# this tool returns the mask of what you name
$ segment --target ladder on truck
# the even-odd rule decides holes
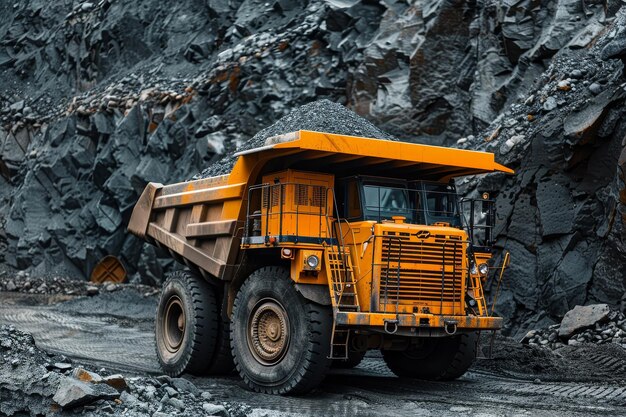
[[[476,301],[479,315],[487,315],[487,308],[483,290],[481,282],[481,277],[477,275],[473,275],[475,276],[471,276],[473,293]]]
[[[340,245],[327,247],[325,251],[325,263],[327,276],[329,281],[330,294],[334,317],[339,312],[356,312],[360,311],[354,274],[353,266],[351,261],[349,248]],[[334,320],[331,340],[330,359],[348,359],[349,341],[350,330],[344,327],[338,326]]]

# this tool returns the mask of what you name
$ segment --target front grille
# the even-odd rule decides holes
[[[464,245],[460,236],[432,236],[427,240],[423,241],[404,233],[385,232],[382,241],[380,288],[380,303],[427,303],[437,302],[441,303],[460,302],[462,294],[462,289]],[[442,266],[445,270],[442,276]]]

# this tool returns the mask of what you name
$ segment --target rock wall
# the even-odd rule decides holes
[[[343,104],[396,136],[408,140],[497,151],[499,160],[515,167],[518,173],[513,177],[496,176],[464,183],[469,194],[482,190],[503,190],[497,196],[502,223],[497,244],[512,253],[514,262],[498,307],[514,329],[559,318],[574,304],[595,301],[618,304],[624,291],[623,203],[623,139],[621,38],[614,18],[622,2],[584,0],[401,1],[317,0],[308,1],[184,0],[172,4],[146,0],[119,2],[110,0],[49,2],[32,0],[0,5],[0,264],[41,274],[88,276],[95,262],[108,253],[120,256],[136,281],[158,282],[172,261],[124,232],[132,206],[147,181],[170,183],[188,179],[297,106],[322,98]]]
[[[511,252],[513,263],[507,274],[506,290],[499,300],[497,309],[520,334],[527,328],[544,327],[553,324],[574,306],[606,301],[623,309],[626,298],[626,233],[624,227],[626,216],[626,79],[622,60],[626,57],[626,10],[622,10],[613,24],[606,28],[586,49],[564,48],[553,58],[549,67],[533,84],[533,88],[509,107],[478,138],[460,140],[464,147],[495,152],[498,160],[515,169],[515,178],[501,175],[464,180],[464,190],[470,194],[488,191],[497,197],[499,229],[497,247]]]

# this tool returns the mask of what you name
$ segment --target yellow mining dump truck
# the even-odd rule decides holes
[[[164,284],[155,321],[158,359],[167,374],[227,372],[235,368],[254,391],[279,394],[307,392],[321,382],[330,366],[356,366],[368,349],[380,349],[389,368],[399,376],[432,379],[455,379],[464,373],[475,359],[477,332],[500,329],[503,319],[489,315],[482,290],[482,281],[488,273],[494,215],[492,201],[458,201],[453,180],[460,176],[510,170],[494,161],[494,154],[307,131],[300,131],[267,139],[264,147],[240,152],[231,174],[170,185],[149,183],[135,207],[129,225],[130,232],[166,250],[188,269],[171,275]],[[464,222],[460,205],[470,204],[470,220]]]

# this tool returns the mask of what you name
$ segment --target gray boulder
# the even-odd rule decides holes
[[[63,408],[68,409],[91,403],[98,400],[113,400],[119,398],[119,394],[117,390],[105,384],[90,384],[71,378],[66,378],[61,381],[57,390],[52,400]]]
[[[565,315],[561,323],[559,330],[559,337],[566,339],[579,330],[594,326],[596,323],[601,322],[607,319],[611,308],[606,304],[595,304],[597,305],[581,306],[576,306]]]
[[[230,415],[229,413],[224,406],[210,403],[203,403],[202,407],[203,409],[207,414],[207,415],[214,416],[229,417]]]

